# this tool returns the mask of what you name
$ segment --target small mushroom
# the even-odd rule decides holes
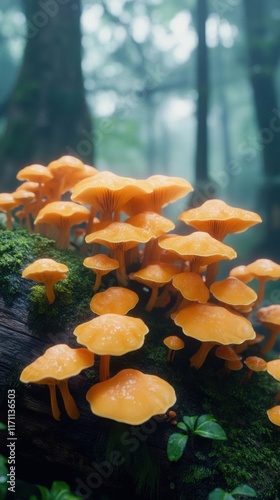
[[[255,372],[266,371],[267,367],[267,364],[265,360],[257,356],[249,356],[244,360],[244,364],[247,366],[248,370],[246,374],[244,376],[241,381],[241,383],[247,382],[251,377],[254,371]]]
[[[269,334],[268,338],[263,345],[261,349],[262,354],[267,354],[273,349],[276,342],[277,338],[280,333],[280,304],[273,304],[273,305],[260,308],[257,312],[257,318],[260,323],[268,330]]]
[[[97,317],[85,323],[80,324],[75,328],[74,333],[79,343],[85,346],[92,352],[101,356],[100,363],[100,380],[103,381],[109,379],[109,365],[111,356],[119,356],[138,349],[143,346],[145,335],[148,333],[149,329],[141,319],[125,316],[118,314],[108,313]]]
[[[257,300],[255,302],[254,307],[260,304],[263,298],[265,289],[265,285],[267,281],[272,280],[276,280],[280,279],[280,265],[269,259],[258,259],[250,264],[246,266],[247,273],[251,274],[254,278],[258,279],[259,283],[259,287]]]
[[[88,390],[86,397],[93,413],[99,416],[132,425],[140,425],[148,420],[152,417],[159,414],[165,414],[169,408],[175,404],[176,400],[176,395],[174,389],[169,383],[157,376],[145,374],[138,370],[128,368],[121,371],[110,379],[96,384]]]
[[[0,193],[0,211],[5,213],[6,215],[7,220],[6,227],[7,231],[12,229],[12,217],[11,213],[13,209],[19,205],[19,203],[14,199],[13,194],[9,193]]]
[[[96,254],[96,255],[85,258],[83,262],[84,266],[91,269],[95,272],[96,276],[95,281],[93,288],[95,292],[100,288],[102,276],[107,274],[114,270],[118,269],[120,263],[115,259],[113,259],[108,256],[104,254]]]
[[[45,384],[49,387],[51,403],[51,407],[53,416],[56,420],[60,420],[60,412],[58,406],[56,394],[56,387],[58,387],[64,402],[66,412],[70,418],[75,419],[79,418],[80,414],[75,402],[69,391],[68,384],[69,378],[79,374],[82,370],[91,366],[94,364],[94,355],[85,348],[72,349],[67,345],[63,344],[59,344],[47,349],[44,354],[29,365],[25,367],[20,376],[20,381],[24,383],[28,383]]]
[[[163,343],[168,347],[168,351],[167,360],[171,362],[175,361],[174,360],[175,351],[183,349],[185,345],[184,341],[177,336],[173,335],[166,337],[163,341]]]
[[[66,274],[69,270],[67,266],[52,259],[38,259],[23,270],[22,275],[23,278],[27,278],[44,284],[45,286],[47,299],[51,305],[55,299],[54,289],[53,288],[55,283],[67,277]]]

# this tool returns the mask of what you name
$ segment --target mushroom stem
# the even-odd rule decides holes
[[[59,389],[64,403],[65,409],[69,417],[74,420],[78,419],[80,417],[80,413],[74,400],[72,396],[69,391],[68,383],[68,379],[63,380],[58,382],[58,387]]]
[[[169,362],[173,362],[174,360],[175,350],[173,349],[169,349],[167,357],[167,359]]]
[[[13,226],[12,219],[11,210],[8,210],[7,208],[6,213],[6,229],[8,230],[12,230]]]
[[[124,257],[124,253],[123,249],[117,249],[116,253],[116,257],[114,257],[119,263],[119,268],[116,270],[117,278],[119,286],[124,286],[124,287],[128,285],[128,277],[126,271],[125,261]]]
[[[197,352],[190,358],[191,367],[193,367],[197,369],[201,367],[206,359],[207,356],[212,348],[216,343],[214,342],[208,341],[204,341],[201,345]]]
[[[52,304],[54,302],[55,298],[55,296],[53,288],[53,283],[45,283],[45,285],[46,295],[49,303]]]
[[[48,385],[50,393],[50,398],[52,414],[55,419],[59,421],[60,419],[60,412],[58,407],[56,391],[56,385],[54,384],[50,384]]]
[[[96,272],[95,282],[93,287],[93,291],[95,292],[99,289],[101,284],[101,280],[102,274],[100,272]]]
[[[279,333],[278,329],[276,330],[270,330],[268,339],[266,341],[263,345],[261,349],[261,353],[264,354],[266,354],[270,352],[273,348],[276,342],[277,337]]]
[[[208,265],[206,273],[206,286],[208,287],[214,282],[218,272],[219,268],[219,262],[215,262],[209,265]]]
[[[100,380],[101,382],[106,380],[109,379],[110,375],[110,355],[102,355],[100,359],[100,368],[99,372]]]
[[[158,286],[154,286],[153,285],[152,290],[149,300],[146,305],[145,310],[149,312],[153,309],[154,306],[158,296]]]
[[[266,281],[267,280],[259,278],[259,287],[257,300],[254,303],[254,309],[260,304],[264,296],[265,289],[265,285]]]

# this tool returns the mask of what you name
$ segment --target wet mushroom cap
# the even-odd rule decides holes
[[[169,349],[174,350],[178,350],[183,349],[185,345],[184,341],[177,336],[173,335],[171,336],[169,336],[164,339],[163,342]]]
[[[240,279],[243,283],[247,283],[253,280],[254,278],[254,276],[250,273],[247,270],[247,266],[243,265],[239,265],[231,269],[230,273],[230,277],[234,277]]]
[[[40,183],[44,183],[53,178],[53,176],[51,172],[47,167],[40,164],[32,164],[18,171],[17,175],[16,176],[17,179],[23,181],[23,180],[27,181]]]
[[[131,279],[139,281],[141,283],[151,286],[156,285],[160,287],[169,282],[178,271],[178,267],[174,265],[170,264],[162,263],[158,263],[150,264],[146,266],[146,267],[128,275]]]
[[[63,380],[79,374],[84,369],[90,367],[94,364],[94,357],[93,353],[84,348],[71,349],[67,344],[58,344],[47,349],[43,355],[38,358],[24,369],[21,374],[20,380],[25,383],[48,383],[44,380],[48,379]]]
[[[109,257],[105,254],[96,254],[96,255],[88,257],[84,259],[83,264],[86,267],[91,269],[96,272],[102,270],[103,274],[108,273],[118,268],[119,264],[117,260]]]
[[[210,295],[209,291],[202,278],[198,273],[188,271],[184,271],[186,272],[176,274],[172,279],[172,283],[175,288],[180,291],[183,297],[188,300],[201,302],[204,303],[208,301]]]
[[[132,225],[143,228],[151,232],[155,238],[172,230],[175,228],[175,224],[170,220],[155,212],[150,211],[146,211],[130,217],[125,221]]]
[[[66,277],[66,273],[70,270],[67,265],[57,262],[52,259],[45,258],[43,259],[39,259],[34,262],[25,268],[22,272],[22,277],[26,278],[43,283],[49,280],[54,283]]]
[[[260,308],[257,312],[257,318],[264,326],[271,327],[275,326],[275,327],[279,326],[279,333],[280,331],[280,305],[278,304],[273,304],[273,305]]]
[[[186,335],[204,342],[215,342],[221,344],[240,344],[246,340],[255,338],[255,332],[252,327],[251,322],[237,313],[230,311],[223,307],[209,303],[203,304],[195,303],[188,306],[172,316],[176,325],[181,327]]]
[[[174,389],[169,383],[157,376],[145,374],[137,370],[131,369],[125,369],[110,379],[96,384],[87,392],[86,399],[90,404],[92,412],[96,415],[132,425],[139,425],[149,420],[152,416],[165,413],[176,401],[176,397]]]
[[[251,370],[257,372],[261,371],[265,371],[267,368],[267,362],[263,359],[257,356],[249,356],[244,360],[244,364]]]
[[[81,223],[87,220],[90,214],[89,210],[85,207],[81,205],[72,202],[66,201],[56,201],[54,202],[48,203],[45,207],[40,210],[35,220],[35,224],[40,223],[45,223],[52,224],[60,226],[64,222],[62,221],[68,222],[72,225],[76,225]]]
[[[239,361],[241,360],[241,356],[240,356],[235,352],[233,348],[228,345],[221,345],[216,348],[215,353],[216,357],[217,357],[226,361]]]
[[[129,311],[135,307],[139,300],[138,295],[134,291],[121,287],[114,286],[109,288],[103,292],[96,293],[91,300],[90,305],[91,310],[96,314],[100,315],[108,313],[113,313],[117,314],[124,315]]]
[[[267,362],[267,371],[272,377],[278,381],[280,381],[280,359],[277,359]]]
[[[233,277],[229,277],[224,280],[215,282],[210,286],[210,290],[214,297],[221,302],[234,306],[244,305],[245,306],[252,304],[257,298],[257,294],[253,289],[249,287],[237,278]]]
[[[187,210],[179,215],[178,219],[194,227],[200,231],[205,231],[215,238],[221,241],[227,234],[237,233],[242,232],[251,227],[263,221],[260,216],[254,212],[230,206],[221,200],[216,199],[208,200],[199,207]]]
[[[257,260],[246,266],[247,273],[252,274],[254,278],[264,278],[272,280],[276,280],[280,278],[280,265],[269,259],[257,259]]]
[[[126,316],[119,314],[107,313],[99,316],[85,323],[80,324],[75,328],[74,333],[79,343],[87,347],[90,351],[100,355],[111,355],[116,356],[125,354],[138,349],[143,346],[145,335],[148,333],[149,329],[141,319]]]
[[[277,406],[270,408],[272,409],[267,410],[267,414],[270,421],[274,424],[278,426],[280,426],[280,405],[277,405]]]

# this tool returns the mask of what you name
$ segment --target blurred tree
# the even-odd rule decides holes
[[[245,0],[244,4],[247,33],[249,61],[249,73],[253,91],[258,129],[258,134],[251,146],[262,152],[264,168],[264,173],[268,176],[279,175],[279,169],[280,153],[279,128],[280,113],[278,107],[278,101],[276,87],[276,77],[280,54],[280,25],[278,15],[276,15],[280,3],[273,0],[258,0],[256,8],[256,0]]]
[[[87,162],[92,162],[93,150],[92,142],[87,139],[92,129],[91,118],[86,104],[81,67],[81,41],[80,20],[81,8],[79,0],[40,1],[36,0],[22,0],[27,22],[27,38],[21,70],[14,90],[9,100],[7,115],[7,125],[0,142],[0,163],[1,167],[0,178],[1,189],[10,189],[13,185],[17,170],[27,164],[38,163],[46,164],[50,161],[64,154],[75,154]]]

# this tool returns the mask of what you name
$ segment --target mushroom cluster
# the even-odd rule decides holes
[[[280,279],[280,265],[265,258],[231,270],[227,278],[216,280],[221,262],[233,260],[237,255],[235,249],[223,243],[227,235],[243,232],[262,221],[257,213],[231,206],[220,200],[213,199],[179,214],[178,218],[186,229],[185,234],[176,234],[175,224],[163,215],[163,208],[193,191],[191,184],[184,178],[156,175],[143,179],[124,177],[108,171],[101,172],[71,156],[64,156],[46,166],[34,165],[23,168],[16,177],[23,182],[14,193],[0,193],[0,210],[6,213],[8,231],[25,223],[26,229],[54,239],[58,248],[78,247],[77,241],[82,240],[79,250],[85,256],[83,264],[94,272],[93,296],[89,306],[94,316],[90,321],[78,325],[73,332],[78,343],[92,354],[99,356],[100,382],[86,395],[93,411],[100,415],[99,400],[106,400],[105,416],[111,415],[109,394],[115,391],[115,384],[124,384],[121,391],[127,398],[132,397],[127,380],[136,385],[147,377],[135,373],[132,368],[111,377],[109,366],[110,356],[118,356],[141,348],[149,329],[141,319],[128,316],[129,311],[136,306],[145,308],[145,314],[153,314],[154,309],[162,309],[174,322],[174,334],[167,340],[164,335],[159,340],[168,346],[168,360],[173,361],[175,351],[187,346],[177,357],[187,356],[191,367],[199,369],[205,361],[224,362],[224,373],[243,369],[242,355],[246,357],[248,346],[262,341],[263,337],[255,332],[250,318],[252,314],[270,332],[261,348],[262,354],[267,355],[275,345],[280,328],[279,304],[261,308],[266,281]],[[156,413],[164,413],[175,401],[174,393],[163,406],[147,412],[147,418]],[[33,273],[34,264],[23,270],[22,276],[41,282],[43,278]],[[52,289],[54,280],[45,283],[50,308],[55,299]],[[258,279],[259,287],[257,293],[249,284]],[[101,277],[106,275],[111,286],[105,286]],[[189,346],[197,345],[197,351],[191,356]],[[216,357],[209,355],[215,346]],[[65,276],[67,269],[62,269],[61,279]],[[146,386],[151,387],[158,382],[154,380]]]

